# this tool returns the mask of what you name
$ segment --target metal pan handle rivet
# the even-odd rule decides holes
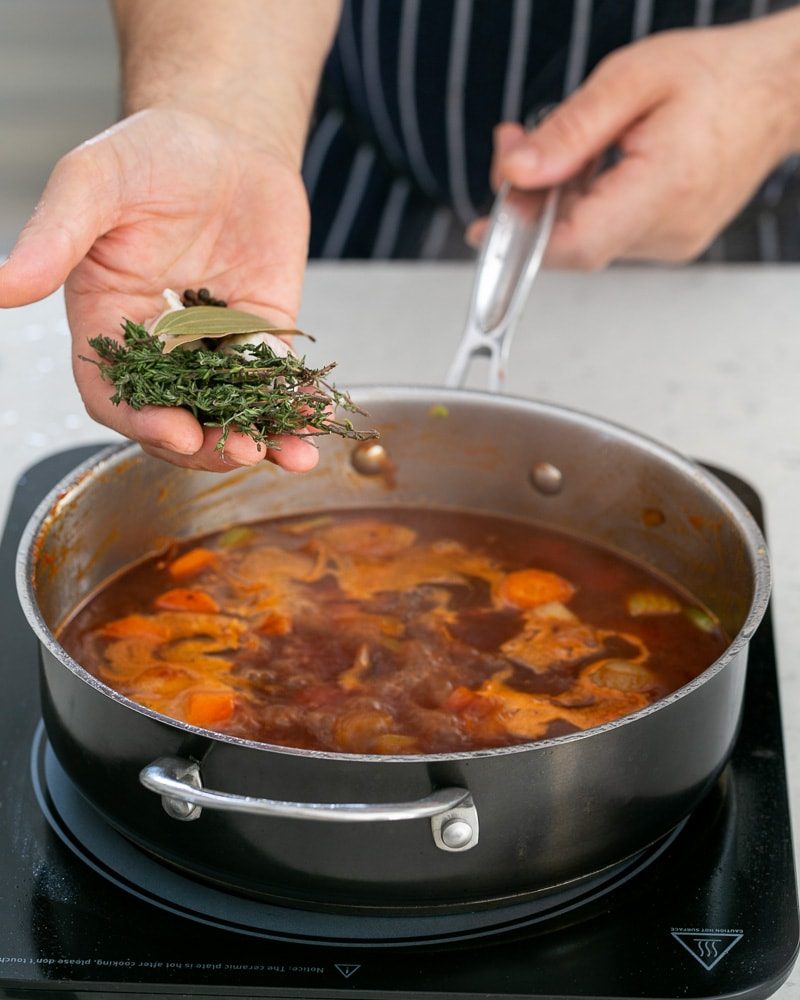
[[[462,852],[471,849],[477,845],[479,838],[479,826],[478,815],[472,797],[468,797],[452,810],[431,818],[432,833],[436,846],[440,849],[447,852]]]
[[[389,463],[388,455],[384,446],[373,441],[364,441],[355,446],[351,454],[351,464],[357,473],[367,476],[376,476],[385,472]]]
[[[473,836],[473,830],[469,823],[462,819],[454,817],[444,824],[441,831],[442,839],[446,846],[453,848],[462,848],[467,845]]]
[[[529,478],[532,486],[539,492],[545,495],[554,495],[559,493],[563,486],[563,475],[560,469],[551,463],[542,461],[534,464],[531,468]]]

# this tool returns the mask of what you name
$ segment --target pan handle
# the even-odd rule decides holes
[[[437,790],[417,801],[375,804],[357,803],[306,803],[275,800],[228,793],[204,788],[199,766],[195,761],[172,757],[161,757],[141,770],[139,780],[144,787],[160,795],[165,811],[173,818],[186,821],[197,819],[204,808],[263,816],[335,822],[365,822],[405,820],[431,818],[432,832],[437,848],[448,851],[463,851],[475,846],[478,840],[478,817],[471,795],[467,789],[451,787]]]
[[[540,268],[557,213],[559,188],[530,192],[511,187],[506,183],[501,188],[495,200],[479,257],[468,317],[463,334],[445,381],[446,387],[457,388],[463,386],[471,361],[478,357],[489,357],[488,389],[495,392],[502,391],[512,338],[532,284]]]

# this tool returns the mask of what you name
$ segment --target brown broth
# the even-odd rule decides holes
[[[183,543],[130,569],[106,585],[65,624],[59,638],[66,650],[92,673],[123,694],[167,716],[205,728],[265,743],[349,753],[439,753],[508,745],[584,730],[638,710],[686,684],[719,657],[729,641],[712,617],[689,594],[635,562],[593,544],[528,523],[465,511],[406,508],[381,508],[274,519]],[[628,613],[630,600],[640,613]]]

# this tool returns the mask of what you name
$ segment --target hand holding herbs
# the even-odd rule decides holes
[[[181,289],[203,275],[214,294],[279,326],[292,328],[299,308],[308,248],[308,202],[298,165],[300,156],[274,141],[274,134],[260,117],[257,133],[226,124],[225,115],[206,115],[181,108],[159,107],[140,111],[63,157],[53,170],[40,204],[0,274],[0,306],[13,306],[37,300],[65,284],[65,302],[72,343],[73,372],[79,393],[92,419],[139,443],[149,454],[186,468],[222,472],[268,460],[291,472],[309,471],[320,460],[314,439],[282,434],[279,448],[258,450],[252,438],[231,430],[223,453],[215,448],[222,429],[204,426],[184,407],[114,405],[109,398],[114,391],[96,366],[79,359],[84,356],[99,360],[87,342],[101,332],[116,335],[123,316],[138,321],[161,312],[165,274]],[[196,40],[188,47],[197,66]],[[225,96],[231,109],[241,105]]]
[[[152,331],[128,319],[123,322],[124,343],[104,335],[88,340],[100,359],[81,358],[96,365],[104,379],[116,388],[111,400],[116,406],[123,402],[140,411],[144,406],[182,407],[190,411],[204,426],[222,428],[215,450],[223,452],[231,430],[247,435],[261,448],[280,448],[280,437],[331,434],[358,440],[376,437],[376,431],[357,431],[350,420],[337,418],[334,410],[363,414],[346,393],[337,390],[326,378],[336,364],[310,369],[276,334],[300,334],[298,330],[281,330],[257,315],[226,308],[225,302],[213,298],[207,289],[185,291],[181,301],[170,289],[163,293],[170,307],[152,324]]]

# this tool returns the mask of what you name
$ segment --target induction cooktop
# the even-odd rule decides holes
[[[44,493],[94,449],[83,448],[52,455],[29,470],[19,481],[0,548],[3,599],[0,614],[0,997],[137,997],[425,998],[429,1000],[559,998],[767,997],[787,978],[797,955],[800,932],[772,627],[769,613],[752,641],[742,727],[731,761],[704,802],[679,829],[603,879],[551,900],[547,906],[461,914],[453,919],[348,917],[295,910],[241,898],[199,884],[161,865],[108,828],[65,775],[49,747],[38,715],[38,645],[17,604],[13,579],[14,555],[23,526]],[[753,489],[732,475],[713,469],[761,520],[761,505]]]

